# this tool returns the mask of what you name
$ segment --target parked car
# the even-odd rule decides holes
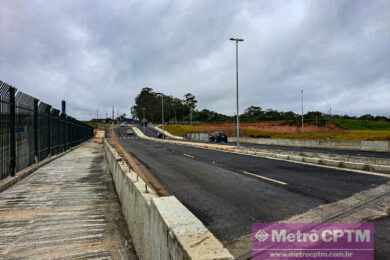
[[[209,142],[222,143],[220,142],[227,143],[228,141],[228,139],[225,133],[220,131],[218,132],[214,132],[209,135]]]
[[[135,135],[134,134],[134,133],[132,129],[128,129],[126,132],[126,135],[131,136]]]
[[[161,132],[157,132],[156,135],[156,137],[161,139],[165,139],[165,137]]]
[[[120,125],[120,127],[126,127],[127,125],[127,123],[126,122],[122,122]]]
[[[141,126],[143,127],[147,127],[148,125],[148,121],[146,119],[142,119],[140,123]]]

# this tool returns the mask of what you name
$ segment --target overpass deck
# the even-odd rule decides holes
[[[0,259],[137,259],[127,228],[121,213],[120,206],[112,181],[110,174],[105,171],[105,164],[101,145],[92,142],[88,142],[71,152],[48,164],[0,194]]]

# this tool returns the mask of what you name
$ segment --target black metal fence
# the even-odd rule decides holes
[[[93,128],[65,114],[45,103],[31,96],[20,91],[4,82],[0,81],[0,179],[10,176],[14,176],[16,172],[21,170],[36,162],[40,161],[52,155],[60,153],[70,148],[79,144],[93,136]]]

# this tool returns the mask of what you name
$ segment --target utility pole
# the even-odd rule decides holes
[[[190,107],[190,125],[192,125],[192,107]]]
[[[143,117],[141,123],[141,124],[143,127],[144,133],[145,131],[145,126],[146,122],[145,115],[145,107],[142,107]]]
[[[164,96],[165,95],[161,94],[161,113],[162,113],[161,117],[161,121],[162,129],[164,129]]]
[[[240,136],[239,117],[239,93],[238,74],[238,43],[244,41],[244,39],[238,38],[230,38],[230,40],[235,42],[236,44],[236,144],[238,148],[240,145]]]
[[[330,124],[329,124],[332,118],[332,107],[330,106],[328,119],[327,126],[328,128]]]
[[[303,88],[301,91],[301,128],[303,131],[304,127],[304,114],[303,99]]]
[[[115,113],[114,106],[113,104],[112,109],[112,124],[114,124]]]

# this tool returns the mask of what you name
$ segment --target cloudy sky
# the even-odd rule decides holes
[[[128,111],[141,87],[148,86],[165,93],[179,97],[190,91],[198,98],[200,108],[207,108],[228,114],[234,113],[235,88],[235,44],[228,39],[233,36],[243,37],[245,41],[240,45],[240,102],[242,110],[251,105],[277,109],[299,111],[300,90],[304,89],[305,110],[319,110],[325,112],[332,106],[334,112],[356,114],[369,113],[390,116],[390,1],[327,0],[307,1],[279,1],[179,0],[175,1],[145,0],[136,1],[126,0],[64,0],[60,1],[34,0],[2,0],[0,6],[0,79],[9,83],[21,90],[59,107],[61,99],[67,99],[69,111],[75,116],[85,119],[95,116],[98,109],[101,115],[111,113],[113,103],[122,113]]]

